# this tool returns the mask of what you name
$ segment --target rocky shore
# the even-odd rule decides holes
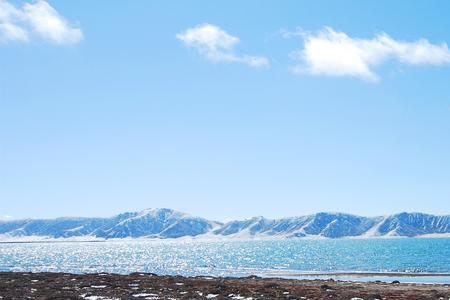
[[[89,299],[93,300],[120,299],[220,299],[252,300],[257,299],[319,299],[372,300],[395,299],[422,300],[426,299],[441,300],[450,300],[450,285],[442,285],[371,282],[345,282],[329,280],[294,280],[271,278],[248,277],[244,278],[183,277],[179,276],[161,276],[145,273],[135,273],[128,275],[106,274],[89,274],[81,275],[61,273],[31,273],[5,272],[0,274],[0,299]]]

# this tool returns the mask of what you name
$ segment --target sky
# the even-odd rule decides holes
[[[50,218],[62,216],[111,216],[120,212],[165,207],[216,220],[237,219],[261,215],[272,218],[332,211],[371,216],[410,211],[450,215],[450,50],[450,3],[446,1],[236,1],[207,1],[137,0],[132,2],[92,0],[26,1],[0,0],[0,216],[14,218]]]

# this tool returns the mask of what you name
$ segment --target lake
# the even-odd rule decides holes
[[[427,282],[450,283],[450,238],[406,238],[402,239],[368,239],[304,240],[250,241],[220,241],[134,240],[95,242],[14,243],[0,243],[0,271],[28,271],[37,272],[44,271],[82,273],[109,272],[125,274],[135,272],[149,272],[159,274],[194,276],[198,275],[213,276],[243,276],[252,275],[294,278],[329,278],[355,280],[380,280],[389,281],[397,279],[404,282]]]

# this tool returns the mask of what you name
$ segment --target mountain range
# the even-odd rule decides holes
[[[307,238],[386,237],[398,236],[403,237],[450,235],[450,216],[438,216],[420,213],[402,213],[388,216],[372,217],[365,217],[341,213],[319,213],[310,215],[277,219],[269,219],[262,217],[255,217],[250,219],[231,221],[223,223],[193,216],[170,209],[161,209],[147,209],[140,212],[127,212],[108,218],[67,218],[45,219],[32,219],[0,221],[0,238],[10,240],[28,237],[57,238],[111,239],[124,238],[157,238],[164,239],[185,237],[234,239],[245,238]]]

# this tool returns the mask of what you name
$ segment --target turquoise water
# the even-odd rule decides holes
[[[450,273],[450,238],[435,239],[376,239],[354,240],[293,240],[271,241],[216,241],[212,242],[198,241],[134,241],[55,243],[0,243],[0,271],[50,271],[80,273],[103,272],[110,272],[126,274],[133,272],[148,272],[174,275],[241,276],[252,275],[305,278],[318,277],[329,277],[361,280],[376,279],[391,280],[395,277],[401,277],[403,281],[438,282],[450,282],[450,277],[440,273]],[[379,279],[372,276],[354,274],[359,272],[379,272]],[[387,276],[386,272],[400,272],[394,276]],[[419,277],[410,275],[417,275],[437,275],[433,277]],[[334,276],[337,271],[346,273]],[[407,277],[400,276],[411,274]],[[312,272],[312,276],[307,275]]]

